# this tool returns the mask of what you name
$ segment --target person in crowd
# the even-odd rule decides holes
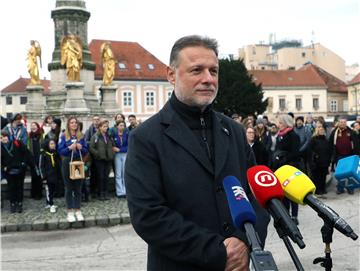
[[[271,157],[273,157],[273,155],[276,149],[276,145],[278,133],[278,128],[276,124],[274,123],[273,122],[270,126],[269,130],[270,134],[270,147],[268,150],[269,162],[268,164],[271,169],[273,167],[271,163]]]
[[[310,136],[313,135],[313,134],[315,130],[315,121],[311,113],[308,113],[306,116],[304,125],[306,130],[308,130],[310,134]]]
[[[125,164],[127,153],[129,132],[126,128],[125,121],[120,120],[117,124],[117,129],[113,135],[114,145],[113,150],[115,153],[115,180],[116,196],[120,198],[126,197],[126,191],[125,187],[124,174]]]
[[[347,125],[347,120],[346,116],[341,116],[338,121],[338,125],[332,132],[329,139],[331,157],[332,164],[336,165],[339,160],[354,154],[358,151],[355,150],[356,144],[356,140],[357,142],[356,136],[353,132]],[[338,182],[337,187],[337,194],[342,194],[345,190],[342,183]],[[352,189],[347,189],[347,191],[350,195],[354,193]]]
[[[255,156],[256,163],[260,165],[268,165],[268,154],[265,147],[263,143],[261,143],[259,139],[255,137],[255,129],[252,127],[248,127],[246,130],[246,135],[248,144],[249,144],[253,151]]]
[[[82,157],[84,164],[84,168],[85,178],[82,187],[82,192],[81,190],[82,196],[82,201],[87,202],[89,202],[90,194],[90,171],[92,159],[89,151],[87,154],[86,154]],[[83,122],[80,121],[78,122],[79,130],[82,134],[83,130]]]
[[[254,127],[254,126],[252,118],[247,117],[245,118],[244,118],[242,122],[245,128],[250,127]]]
[[[43,129],[44,133],[45,136],[52,128],[52,126],[51,126],[54,119],[52,115],[47,115],[44,119],[43,124],[42,122],[41,128]]]
[[[35,165],[32,156],[30,152],[22,141],[17,139],[10,140],[10,136],[8,132],[3,130],[1,133],[1,171],[5,173],[9,191],[10,207],[10,213],[16,213],[14,212],[22,213],[23,209],[23,195],[25,174],[27,165],[34,169]]]
[[[70,179],[70,172],[69,168],[71,160],[78,161],[82,159],[88,152],[88,146],[84,136],[80,131],[77,118],[73,116],[67,120],[66,130],[60,137],[58,145],[58,151],[62,158],[62,175],[64,180],[65,186],[65,195],[67,210],[67,221],[71,223],[77,221],[83,221],[84,219],[80,209],[81,205],[81,189],[83,180],[74,180]]]
[[[309,163],[311,171],[312,180],[313,180],[316,187],[316,195],[322,195],[327,193],[326,188],[326,177],[329,171],[330,159],[330,150],[329,143],[327,139],[325,130],[323,126],[316,126],[314,134],[312,138],[309,145],[310,155],[310,159]]]
[[[108,120],[102,120],[99,124],[97,133],[92,136],[90,143],[90,152],[93,158],[92,162],[93,162],[96,168],[98,182],[97,186],[99,190],[100,197],[98,198],[102,201],[109,200],[108,195],[108,185],[109,175],[111,164],[114,158],[113,146],[113,142],[108,134],[109,122]]]
[[[262,118],[260,118],[256,120],[256,125],[254,129],[255,133],[255,137],[257,141],[263,145],[266,151],[268,151],[270,148],[270,134],[266,127]],[[266,161],[269,159],[265,159]]]
[[[360,121],[355,121],[352,126],[354,137],[354,154],[360,155]]]
[[[300,146],[300,140],[299,136],[295,133],[294,128],[294,122],[292,117],[288,114],[283,114],[278,117],[278,123],[279,131],[278,133],[275,151],[273,154],[272,163],[273,171],[284,165],[291,165],[299,169],[301,165],[301,156],[299,148]],[[298,204],[285,198],[284,203],[288,210],[294,222],[297,224],[299,223],[298,218]]]
[[[99,196],[101,196],[97,193],[98,189],[97,184],[98,184],[97,175],[95,164],[96,163],[91,163],[90,172],[90,193],[93,199]],[[94,115],[92,119],[92,123],[85,133],[85,139],[88,145],[90,144],[90,141],[92,137],[98,130],[98,126],[100,121],[100,117],[98,115]],[[89,158],[93,160],[93,157]]]
[[[44,139],[48,141],[53,139],[56,143],[56,148],[58,143],[60,135],[61,129],[61,119],[57,118],[53,118],[51,125],[51,130],[46,134],[45,135]],[[60,198],[64,197],[65,191],[64,182],[61,174],[61,170],[57,171],[57,181],[55,186],[54,197],[56,198]],[[60,163],[61,165],[61,161],[60,159]]]
[[[295,121],[296,125],[294,129],[294,132],[299,136],[300,140],[300,149],[299,149],[301,157],[301,161],[300,168],[303,172],[308,173],[308,146],[310,142],[312,134],[312,133],[309,129],[304,126],[304,119],[302,116],[298,116]]]
[[[61,119],[57,118],[53,118],[53,119],[50,125],[50,130],[46,133],[44,138],[47,140],[54,139],[56,143],[58,142],[61,130]]]
[[[44,141],[42,152],[39,161],[40,175],[42,179],[45,186],[46,196],[46,208],[49,208],[51,214],[57,212],[57,207],[54,203],[54,195],[56,190],[56,186],[58,182],[59,173],[61,169],[60,158],[57,152],[57,143],[54,139],[50,139]]]
[[[128,119],[129,125],[127,129],[130,131],[128,132],[130,132],[138,126],[138,123],[135,115],[131,114],[128,117]]]
[[[23,118],[21,114],[17,113],[16,112],[10,122],[4,129],[4,130],[8,132],[10,141],[19,140],[26,146],[27,145],[28,135],[27,131],[22,121]]]
[[[231,118],[237,122],[241,124],[242,122],[242,116],[236,113],[235,113],[231,115]]]
[[[40,200],[42,197],[42,181],[38,173],[39,160],[41,152],[43,145],[43,131],[40,126],[38,122],[32,122],[30,128],[31,130],[29,134],[27,145],[28,148],[32,154],[33,159],[36,166],[35,168],[31,168],[31,196],[33,199]]]
[[[121,121],[125,122],[125,116],[123,114],[119,113],[120,114],[116,114],[114,118],[114,123],[113,127],[110,128],[108,133],[109,133],[110,138],[111,137],[113,137],[114,132],[117,131],[118,127],[117,129],[117,124],[120,120]]]
[[[269,219],[267,212],[261,208],[250,192],[246,176],[246,170],[254,164],[254,157],[250,147],[247,143],[243,127],[224,115],[214,111],[211,106],[217,94],[219,69],[217,44],[215,40],[198,36],[189,36],[179,39],[173,46],[170,56],[170,65],[167,69],[167,78],[174,87],[172,96],[162,109],[156,114],[130,133],[128,152],[125,167],[125,180],[127,197],[131,220],[135,230],[148,244],[148,270],[234,270],[247,270],[249,260],[247,243],[244,231],[234,228],[226,197],[222,184],[225,177],[231,175],[238,178],[257,214],[256,230],[263,246],[265,241]]]
[[[262,118],[264,126],[268,129],[270,125],[270,123],[268,117],[269,116],[264,115]]]

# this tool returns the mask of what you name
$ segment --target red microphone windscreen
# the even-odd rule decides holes
[[[281,200],[283,199],[284,193],[281,185],[277,178],[271,170],[267,166],[261,165],[251,167],[247,171],[247,176],[250,187],[253,194],[259,203],[262,207],[266,207],[266,203],[270,200],[275,198]]]

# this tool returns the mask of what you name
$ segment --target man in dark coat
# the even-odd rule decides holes
[[[212,110],[211,105],[216,96],[218,87],[218,73],[217,44],[215,40],[198,36],[189,36],[180,39],[174,44],[170,57],[170,66],[167,71],[169,82],[174,85],[174,92],[169,101],[160,112],[145,122],[130,134],[125,176],[128,204],[132,223],[135,230],[148,244],[148,270],[235,270],[246,270],[248,266],[248,249],[245,233],[234,227],[222,183],[225,177],[231,175],[239,179],[257,213],[256,229],[264,246],[269,218],[267,212],[260,207],[250,192],[246,176],[247,169],[254,164],[254,157],[246,140],[244,128],[233,120]]]

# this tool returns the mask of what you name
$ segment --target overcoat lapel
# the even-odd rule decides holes
[[[214,174],[213,166],[212,165],[204,150],[200,147],[199,141],[189,128],[174,111],[171,107],[168,102],[160,112],[161,118],[161,122],[168,125],[164,132],[168,136],[171,138],[181,146],[189,153],[206,169],[212,174]],[[175,152],[174,155],[178,155]]]
[[[225,126],[224,128],[222,120],[214,111],[213,116],[213,134],[215,162],[215,178],[218,178],[224,166],[227,159],[228,149],[229,151],[230,137],[230,131]]]

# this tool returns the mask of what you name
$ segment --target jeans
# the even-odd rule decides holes
[[[125,196],[126,194],[124,178],[124,170],[127,153],[120,153],[120,152],[115,154],[115,175],[116,191],[116,195],[119,196]]]
[[[62,162],[62,173],[64,181],[65,187],[65,199],[66,201],[67,209],[80,209],[81,201],[81,189],[83,181],[84,180],[71,180],[69,177],[69,168],[70,158],[66,157]]]

